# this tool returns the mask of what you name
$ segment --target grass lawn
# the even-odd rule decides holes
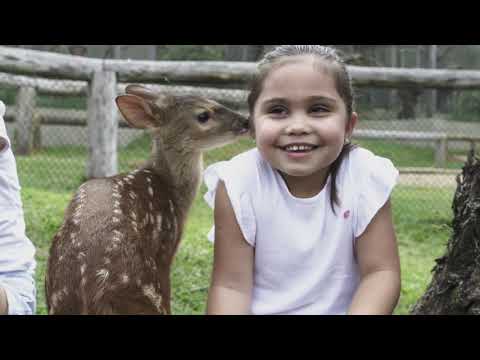
[[[28,157],[18,157],[17,161],[22,188],[22,192],[28,236],[36,244],[38,265],[36,278],[38,293],[38,314],[46,314],[44,291],[45,266],[51,239],[62,222],[63,212],[75,190],[83,181],[85,154],[84,148],[68,148],[47,149]],[[401,186],[394,191],[393,198],[394,217],[401,258],[403,283],[401,298],[395,314],[407,314],[408,310],[423,293],[431,278],[430,272],[434,265],[434,260],[443,254],[450,232],[452,190],[407,187]],[[213,249],[206,236],[212,224],[212,212],[202,199],[205,189],[203,185],[189,217],[181,247],[174,263],[172,278],[172,305],[174,314],[204,314],[213,256]],[[363,144],[380,155],[391,157],[396,166],[430,166],[422,164],[433,159],[433,152],[421,155],[418,148],[405,146],[397,149],[395,144],[384,143],[382,148],[378,142],[374,144]],[[149,151],[148,138],[141,138],[119,154],[121,172],[143,161]],[[240,151],[253,145],[250,140],[243,140],[235,145],[209,152],[205,157],[206,164],[229,158]]]

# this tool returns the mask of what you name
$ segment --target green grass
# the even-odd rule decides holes
[[[354,142],[370,150],[379,156],[385,157],[390,159],[396,167],[434,167],[434,149],[429,147],[419,147],[414,145],[410,145],[392,142],[373,140],[363,140]],[[463,162],[457,160],[451,155],[466,155],[468,152],[449,151],[449,154],[446,167],[450,169],[459,169],[463,166]]]
[[[450,207],[452,192],[444,189],[440,195],[438,190],[398,187],[393,194],[394,218],[400,252],[402,271],[402,288],[401,299],[395,314],[407,314],[408,310],[423,293],[431,278],[430,272],[434,265],[434,260],[442,255],[451,230],[449,226],[451,219]],[[213,257],[213,248],[206,236],[212,225],[212,212],[201,198],[206,188],[202,187],[202,191],[198,195],[191,212],[179,252],[174,263],[172,275],[172,309],[174,314],[204,314]],[[36,278],[38,290],[38,314],[46,314],[44,291],[45,266],[51,239],[62,221],[63,213],[72,193],[54,193],[25,187],[22,192],[27,226],[27,234],[36,245],[38,266]],[[424,207],[414,206],[422,201]]]
[[[45,267],[51,239],[62,222],[64,211],[75,189],[83,182],[86,151],[82,148],[69,147],[43,150],[29,157],[17,157],[27,229],[27,234],[36,246],[38,267],[36,277],[38,292],[38,314],[46,314],[44,291]],[[402,288],[401,299],[395,314],[407,314],[408,310],[423,293],[431,278],[430,272],[434,265],[434,260],[443,254],[450,232],[452,190],[406,187],[400,186],[394,191],[393,198],[394,219],[400,251],[402,270]],[[206,187],[202,186],[189,217],[180,249],[174,263],[172,275],[172,309],[174,314],[204,314],[213,257],[213,248],[206,236],[212,225],[212,212],[202,199]],[[142,162],[150,151],[148,137],[143,136],[134,142],[127,148],[121,150],[119,155],[121,171],[125,171]],[[411,161],[421,165],[428,157],[419,156],[419,149],[398,148],[392,143],[382,151],[378,144],[366,145],[376,153],[393,158],[396,165],[401,166],[410,156]],[[209,152],[205,157],[206,165],[229,158],[253,145],[252,140],[244,139],[236,144]]]

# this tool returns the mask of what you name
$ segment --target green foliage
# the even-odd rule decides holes
[[[44,107],[61,109],[76,110],[87,110],[87,98],[83,96],[84,97],[74,96],[64,96],[60,97],[56,96],[40,95],[37,99],[37,107]]]
[[[4,88],[0,88],[0,98],[2,102],[6,105],[10,105],[15,104],[16,95],[17,91],[15,88],[5,87]]]
[[[480,120],[479,113],[480,115],[480,91],[470,90],[472,91],[464,91],[458,92],[455,98],[455,104],[453,107],[453,112],[449,116],[449,120],[455,121],[470,122],[479,122]]]

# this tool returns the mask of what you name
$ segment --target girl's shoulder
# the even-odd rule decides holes
[[[354,212],[354,235],[356,239],[362,234],[375,215],[386,202],[390,196],[399,179],[399,171],[396,169],[391,160],[377,155],[366,149],[358,147],[352,150],[345,164],[344,188],[352,196]]]
[[[389,188],[398,181],[399,173],[390,159],[375,155],[372,151],[360,147],[356,147],[350,151],[344,160],[339,171],[337,183],[339,187],[346,187],[356,193],[364,193],[369,191],[368,188]]]
[[[261,167],[262,159],[257,149],[254,148],[247,151],[241,153],[233,157],[229,160],[219,162],[210,166],[209,168],[213,168],[226,174],[229,175],[235,179],[241,180],[245,180],[245,178],[249,178],[253,175],[259,171],[259,167]]]
[[[258,174],[263,165],[262,159],[257,149],[255,148],[242,153],[241,153],[226,161],[221,161],[208,166],[204,172],[204,180],[208,188],[209,187],[216,187],[216,183],[220,180],[224,182],[228,186],[239,192],[243,192],[244,190],[253,188],[254,183],[258,178]]]
[[[344,171],[348,171],[355,175],[361,176],[364,175],[370,175],[371,173],[388,172],[395,172],[396,170],[394,165],[390,159],[376,155],[371,151],[361,147],[356,147],[351,150],[347,157],[343,167],[344,167]]]

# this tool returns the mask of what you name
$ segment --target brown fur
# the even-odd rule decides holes
[[[129,86],[126,94],[118,98],[117,103],[126,120],[136,128],[151,128],[153,139],[152,157],[142,167],[130,173],[107,178],[90,180],[81,186],[66,210],[64,222],[52,241],[46,276],[46,297],[49,314],[170,314],[170,271],[172,262],[179,245],[188,211],[195,197],[201,178],[203,151],[232,142],[245,133],[248,122],[246,118],[210,100],[194,97],[172,97],[153,93],[138,86]],[[207,111],[210,115],[210,120],[204,124],[198,122],[197,114]]]

